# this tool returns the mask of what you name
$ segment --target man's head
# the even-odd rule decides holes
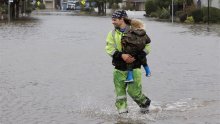
[[[126,11],[124,10],[117,10],[112,14],[112,18],[124,18],[128,17]]]
[[[116,10],[112,15],[112,23],[115,27],[116,28],[121,28],[125,26],[126,25],[125,18],[127,18],[128,17],[126,11],[122,10]]]

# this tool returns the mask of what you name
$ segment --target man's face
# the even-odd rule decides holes
[[[116,18],[112,18],[112,24],[113,24],[115,28],[120,28],[120,27],[123,23],[123,19],[121,18],[122,19]]]

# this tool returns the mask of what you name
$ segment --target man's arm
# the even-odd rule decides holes
[[[108,55],[112,57],[113,57],[113,55],[116,51],[116,45],[115,47],[116,43],[115,45],[112,35],[112,32],[109,32],[106,39],[106,43],[105,50]]]
[[[147,55],[151,52],[151,48],[150,43],[149,43],[145,45],[144,51],[146,54]]]
[[[113,59],[119,60],[123,60],[127,63],[131,63],[135,60],[134,57],[130,56],[132,55],[126,54],[121,54],[123,53],[119,51],[115,48],[117,47],[115,42],[114,41],[112,36],[112,32],[109,32],[107,37],[106,40],[106,48],[105,46],[106,53],[112,57],[113,57]]]

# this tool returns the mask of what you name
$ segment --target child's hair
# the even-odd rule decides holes
[[[131,22],[131,27],[134,29],[144,29],[144,23],[140,20],[136,19],[132,19]]]

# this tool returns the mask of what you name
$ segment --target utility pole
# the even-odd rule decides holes
[[[11,18],[10,5],[11,0],[8,0],[8,22],[12,21],[11,20],[10,18]]]
[[[210,18],[209,19],[210,15],[210,10],[209,12],[210,6],[210,1],[208,0],[208,24],[209,26],[209,22]]]
[[[103,2],[105,2],[104,5],[104,14],[106,17],[106,6],[107,8],[106,4],[106,0]]]
[[[173,18],[174,14],[174,4],[173,6],[174,2],[173,0],[172,1],[172,24],[173,22],[174,18],[173,20],[174,16]]]
[[[11,13],[10,6],[13,1],[14,0],[8,0],[8,22],[12,21],[11,20]]]

